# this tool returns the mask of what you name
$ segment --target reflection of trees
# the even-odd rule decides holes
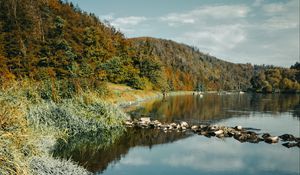
[[[198,121],[205,121],[216,120],[225,118],[243,116],[248,115],[252,112],[273,112],[271,113],[286,112],[292,110],[299,104],[300,95],[278,94],[248,94],[240,95],[236,94],[232,95],[226,95],[220,96],[216,94],[206,94],[202,99],[198,96],[178,96],[170,97],[165,101],[155,101],[147,103],[143,105],[130,113],[139,117],[141,115],[149,115],[154,118],[167,122],[171,122],[175,120]],[[298,110],[295,110],[294,115],[299,115],[299,107]]]
[[[175,132],[161,133],[164,132],[160,130],[144,129],[139,129],[129,128],[125,133],[110,146],[103,146],[102,142],[97,142],[97,136],[95,139],[88,137],[84,136],[74,137],[67,141],[69,142],[62,142],[57,145],[57,149],[54,151],[54,155],[59,157],[70,158],[74,161],[85,167],[90,171],[95,172],[100,172],[104,171],[111,162],[115,162],[119,161],[122,157],[126,155],[131,147],[140,146],[148,146],[151,150],[151,147],[157,144],[167,143],[175,141],[190,136],[184,133],[179,132]]]
[[[300,99],[300,95],[286,94],[253,94],[251,100],[251,110],[253,111],[266,112],[278,113],[284,112],[293,111],[297,114],[297,105],[298,107],[299,105]],[[299,111],[299,106],[298,108]]]
[[[293,115],[294,117],[298,117],[300,120],[300,100],[298,104],[298,106],[297,104],[294,108]]]

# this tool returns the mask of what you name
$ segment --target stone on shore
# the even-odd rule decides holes
[[[188,128],[189,126],[187,122],[183,121],[180,123],[181,127],[183,127]]]

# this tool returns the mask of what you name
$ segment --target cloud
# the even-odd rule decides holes
[[[150,163],[150,161],[146,160],[142,157],[140,157],[134,156],[136,157],[127,157],[123,159],[120,163],[128,166],[138,166],[149,165]]]
[[[263,10],[268,13],[274,13],[283,12],[287,10],[285,7],[286,6],[282,3],[273,3],[271,4],[267,4],[263,5]]]
[[[123,17],[117,18],[112,20],[111,24],[117,27],[124,26],[133,26],[137,25],[142,22],[147,20],[147,18],[142,16],[131,16],[127,17]]]
[[[297,1],[290,1],[286,3],[278,3],[264,4],[262,8],[265,14],[268,18],[267,18],[262,27],[264,27],[270,30],[277,30],[286,29],[299,28],[299,5]]]
[[[179,24],[194,24],[208,18],[212,18],[216,20],[220,19],[233,18],[242,18],[246,17],[250,10],[250,8],[246,6],[242,5],[218,5],[220,6],[214,5],[216,6],[206,6],[200,7],[191,11],[190,11],[183,13],[171,13],[167,15],[161,17],[160,20],[164,22],[167,22],[169,26],[175,26]]]
[[[247,35],[243,28],[243,26],[239,24],[235,24],[237,25],[222,25],[218,26],[201,28],[201,31],[189,32],[184,33],[181,37],[180,37],[176,39],[186,43],[188,42],[200,48],[200,50],[205,48],[210,50],[209,51],[213,53],[223,51],[225,51],[229,49],[233,49],[237,45],[242,42],[246,40]]]
[[[247,143],[242,144],[234,140],[226,140],[222,141],[218,139],[212,138],[208,140],[200,138],[198,136],[194,136],[187,139],[176,142],[171,146],[182,150],[171,154],[167,154],[163,156],[162,163],[168,166],[179,168],[189,168],[191,169],[215,173],[218,172],[222,172],[226,174],[225,172],[245,172],[245,174],[252,171],[254,165],[258,171],[268,170],[269,171],[276,171],[280,170],[289,172],[290,173],[294,173],[299,171],[297,164],[299,163],[299,158],[291,156],[295,153],[289,151],[285,151],[280,144],[270,150],[270,145],[264,144],[255,145]]]
[[[250,62],[254,64],[267,64],[271,63],[276,65],[288,67],[299,59],[299,1],[295,0],[285,1],[278,1],[254,0],[251,2],[238,2],[234,4],[225,4],[225,2],[216,4],[211,3],[204,5],[192,7],[183,12],[174,11],[171,13],[155,13],[152,17],[142,13],[138,15],[128,16],[118,16],[113,13],[101,16],[101,18],[108,20],[113,26],[125,33],[125,36],[131,37],[148,36],[170,39],[198,47],[201,51],[232,62],[241,63]]]
[[[100,16],[100,19],[106,20],[107,21],[113,26],[118,29],[119,29],[127,34],[132,34],[136,32],[136,28],[135,27],[143,22],[147,21],[149,19],[143,16],[133,16],[119,17],[115,17],[115,14],[113,13],[109,13],[111,14],[108,14]]]

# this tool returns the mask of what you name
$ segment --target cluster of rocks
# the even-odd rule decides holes
[[[282,145],[288,148],[298,146],[300,149],[300,138],[297,138],[290,134],[284,134],[280,136],[273,136],[268,133],[261,134],[255,132],[250,128],[244,128],[241,126],[230,127],[214,125],[189,125],[186,121],[182,121],[178,123],[170,123],[168,124],[159,122],[158,120],[152,120],[148,117],[144,117],[137,120],[138,119],[131,120],[127,120],[124,124],[128,127],[144,128],[153,129],[159,129],[165,132],[170,132],[174,131],[181,132],[191,131],[198,135],[202,135],[208,137],[219,137],[217,138],[232,137],[241,142],[259,143],[259,142],[263,141],[267,143],[277,143],[280,141],[284,142]]]

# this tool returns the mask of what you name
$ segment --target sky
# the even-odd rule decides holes
[[[86,12],[93,13],[103,21],[105,20],[124,33],[127,38],[147,36],[166,39],[170,39],[180,43],[184,43],[189,45],[198,47],[200,51],[217,57],[224,60],[236,63],[266,64],[268,65],[272,64],[278,66],[289,67],[297,62],[300,62],[299,49],[299,0],[69,0]]]

